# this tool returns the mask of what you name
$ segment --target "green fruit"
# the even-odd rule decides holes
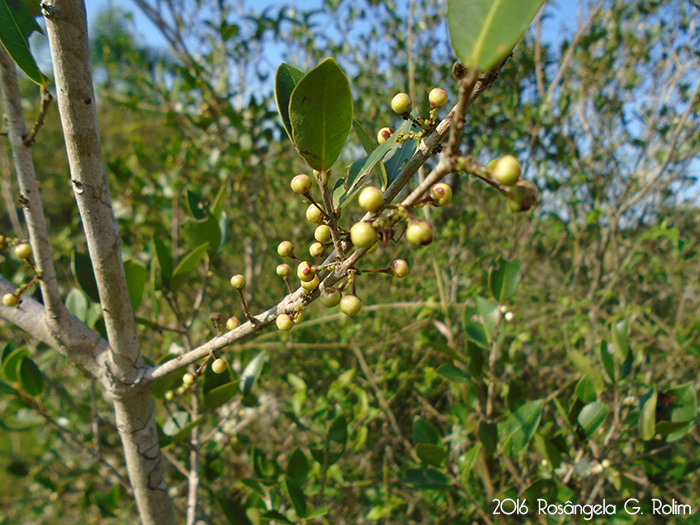
[[[388,127],[382,127],[377,134],[377,140],[380,145],[390,138],[394,131],[392,128]]]
[[[496,159],[492,159],[487,163],[486,168],[486,170],[489,172],[493,172],[497,163],[499,159],[495,158]]]
[[[520,177],[522,170],[520,163],[513,155],[506,155],[497,160],[491,173],[492,178],[493,178],[501,184],[508,187],[513,186],[517,183]]]
[[[297,270],[297,275],[301,282],[308,282],[313,280],[315,276],[315,272],[311,264],[307,261],[303,261],[298,265]]]
[[[430,195],[433,202],[439,206],[443,206],[448,204],[452,199],[452,187],[445,183],[438,183],[433,185],[430,192]]]
[[[433,225],[427,221],[421,220],[412,220],[406,231],[406,237],[409,242],[415,245],[422,246],[430,244],[433,239]]]
[[[276,271],[277,275],[281,277],[286,277],[290,275],[291,271],[291,270],[288,264],[284,263],[277,265]]]
[[[309,222],[320,224],[323,220],[324,215],[317,205],[311,204],[307,209],[306,214],[306,218]]]
[[[285,314],[280,314],[276,320],[276,324],[279,330],[284,331],[289,331],[294,327],[294,321],[291,315]]]
[[[164,394],[164,397],[166,401],[171,402],[174,398],[174,393],[171,389]]]
[[[229,331],[233,330],[239,327],[241,324],[240,320],[236,317],[234,316],[230,316],[226,323],[226,329]]]
[[[343,297],[340,301],[340,311],[346,315],[351,316],[356,316],[360,311],[362,307],[362,302],[356,295],[352,294],[348,294]]]
[[[507,195],[508,199],[508,206],[513,210],[517,212],[524,212],[529,210],[534,206],[537,201],[538,195],[538,188],[532,183],[525,180],[520,180],[512,187]]]
[[[3,296],[2,300],[3,304],[4,305],[8,307],[13,307],[17,306],[18,302],[18,297],[14,294],[12,293],[8,293]]]
[[[367,186],[362,189],[358,198],[358,203],[363,210],[374,213],[381,208],[384,204],[383,194],[381,190],[374,186]]]
[[[446,91],[440,88],[435,88],[430,91],[429,96],[430,108],[440,108],[447,104],[448,98]]]
[[[244,288],[246,284],[246,280],[244,276],[239,274],[233,276],[230,281],[231,285],[236,289],[240,290]]]
[[[316,289],[319,285],[320,281],[317,275],[315,275],[313,279],[309,281],[301,281],[301,284],[303,288],[307,291],[312,291]]]
[[[394,96],[391,102],[391,107],[394,112],[400,115],[403,115],[409,113],[411,108],[411,100],[408,94],[404,93],[399,93]]]
[[[319,242],[314,242],[316,243],[311,244],[309,248],[309,252],[312,257],[320,257],[324,254],[325,250],[325,248],[323,244]]]
[[[377,234],[375,230],[369,222],[358,222],[353,225],[350,231],[351,242],[355,246],[359,248],[369,247],[376,243]]]
[[[303,322],[305,318],[305,314],[303,311],[299,311],[301,312],[297,312],[293,317],[295,325],[296,324]]]
[[[320,185],[324,187],[328,185],[330,171],[320,172],[317,170],[313,170],[313,174],[316,178]]]
[[[188,386],[194,384],[196,380],[196,376],[192,373],[191,372],[187,372],[183,377],[182,382],[183,380],[183,384],[188,385]]]
[[[376,252],[378,248],[379,243],[375,243],[366,251],[366,255],[372,254]]]
[[[392,275],[398,278],[402,278],[408,275],[409,269],[408,265],[406,261],[402,259],[397,259],[391,263],[391,269]]]
[[[328,241],[332,238],[330,227],[327,225],[323,224],[316,227],[314,234],[314,238],[319,242],[323,243]]]
[[[312,179],[308,175],[304,174],[298,174],[292,179],[291,184],[291,188],[294,193],[301,194],[307,193],[311,189],[312,183]]]
[[[14,251],[18,258],[26,260],[30,258],[32,254],[32,250],[30,245],[26,243],[21,243],[15,247]]]
[[[293,251],[293,244],[289,241],[282,241],[278,246],[277,250],[279,255],[283,257],[286,257],[291,255]]]
[[[227,364],[225,360],[220,358],[218,358],[212,363],[211,368],[213,372],[217,374],[221,374],[225,372],[227,368]]]
[[[339,304],[341,299],[341,295],[340,291],[336,288],[332,287],[328,287],[321,291],[320,296],[320,300],[323,305],[329,308],[333,307]]]

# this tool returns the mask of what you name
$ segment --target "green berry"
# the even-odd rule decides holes
[[[430,193],[431,198],[436,205],[441,206],[447,205],[452,199],[452,187],[445,183],[438,183],[432,186]]]
[[[356,295],[352,294],[348,294],[343,297],[340,301],[340,311],[346,315],[351,316],[356,316],[360,311],[362,307],[362,302]]]
[[[306,218],[309,222],[320,224],[323,220],[324,214],[319,208],[316,204],[310,204],[306,212]]]
[[[311,189],[312,183],[312,179],[308,175],[304,174],[298,174],[292,179],[291,184],[291,188],[294,193],[301,194],[307,193]]]
[[[367,186],[362,189],[358,198],[358,203],[363,210],[374,213],[383,206],[384,202],[382,191],[378,188],[374,186]]]
[[[429,96],[430,108],[441,108],[446,104],[448,100],[448,96],[445,90],[439,88],[435,88],[430,91]]]
[[[529,210],[534,206],[537,201],[538,195],[538,188],[532,183],[525,180],[519,180],[510,190],[507,195],[508,199],[508,204],[511,209],[517,212],[524,212]]]
[[[321,291],[320,296],[320,300],[323,305],[329,308],[336,306],[340,302],[341,298],[341,292],[336,288],[332,287],[328,287]]]
[[[319,242],[314,242],[316,243],[311,244],[309,248],[309,252],[312,257],[320,257],[324,254],[325,250],[325,248],[323,244]]]
[[[411,100],[408,94],[404,93],[399,93],[394,96],[391,102],[391,107],[394,112],[400,115],[403,115],[409,113],[411,108]]]
[[[297,270],[297,275],[301,282],[308,282],[313,280],[315,276],[315,272],[311,264],[307,261],[303,261],[298,265]]]
[[[224,359],[218,358],[211,365],[211,369],[214,373],[218,374],[222,374],[226,371],[227,367],[227,363]]]
[[[196,379],[196,376],[192,373],[190,372],[186,372],[188,373],[185,373],[182,380],[184,384],[189,386],[195,383]]]
[[[395,131],[392,128],[388,127],[382,127],[377,134],[377,140],[380,145],[387,141]]]
[[[314,234],[314,237],[317,241],[322,243],[327,242],[331,239],[331,231],[328,225],[323,224],[316,227]]]
[[[236,317],[234,316],[230,316],[226,323],[226,329],[230,331],[235,329],[239,327],[241,324],[240,320]]]
[[[513,155],[506,155],[497,160],[491,174],[493,178],[503,185],[508,187],[513,186],[517,183],[520,177],[522,170],[520,163]]]
[[[421,220],[412,220],[406,231],[406,237],[409,242],[415,245],[422,246],[430,244],[433,239],[433,225],[427,221]]]
[[[289,276],[291,272],[291,270],[288,264],[284,263],[277,265],[276,271],[277,275],[284,278],[285,277]]]
[[[32,250],[30,245],[26,243],[21,243],[15,247],[14,251],[18,258],[26,260],[30,258],[32,254]]]
[[[13,307],[17,306],[18,302],[18,297],[14,294],[12,293],[8,293],[3,296],[2,300],[3,304],[4,305],[8,307]]]
[[[285,314],[280,314],[276,320],[276,324],[279,330],[284,331],[289,331],[294,327],[294,321],[291,315]]]
[[[408,275],[409,269],[408,265],[406,261],[402,259],[397,259],[391,263],[391,269],[392,275],[398,278],[402,278]]]
[[[286,257],[291,255],[293,251],[293,244],[289,241],[282,241],[278,246],[277,250],[279,255],[283,257]]]
[[[486,166],[486,170],[489,172],[493,172],[497,163],[499,159],[498,158],[494,158],[489,161]]]
[[[299,311],[301,312],[297,312],[293,317],[295,325],[296,324],[303,322],[305,318],[305,314],[303,311]]]
[[[369,247],[376,243],[376,231],[369,222],[358,222],[353,225],[350,231],[350,238],[353,245],[359,248]]]
[[[240,290],[244,288],[246,284],[246,280],[244,276],[239,274],[233,276],[230,281],[231,285],[236,289]]]
[[[173,401],[174,397],[174,392],[171,390],[170,390],[166,392],[164,396],[165,400],[169,402]]]
[[[320,281],[317,275],[315,275],[313,279],[309,281],[301,281],[301,284],[303,288],[307,291],[312,291],[316,289],[319,285]]]

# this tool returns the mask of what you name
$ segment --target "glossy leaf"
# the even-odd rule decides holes
[[[173,267],[174,263],[170,251],[166,246],[163,241],[158,235],[154,235],[153,238],[156,255],[159,265],[164,286],[168,287],[173,273]]]
[[[77,288],[72,288],[66,297],[65,304],[67,309],[81,321],[86,323],[88,312],[88,302],[86,296]]]
[[[100,303],[98,290],[91,261],[88,255],[73,250],[71,254],[71,270],[76,281],[79,286],[93,302]]]
[[[595,401],[584,406],[578,414],[577,421],[586,436],[591,437],[600,427],[605,421],[609,413],[609,407],[605,404],[601,402]]]
[[[469,486],[469,475],[478,457],[480,451],[482,447],[481,443],[478,443],[469,449],[465,455],[462,463],[460,469],[460,480],[464,486]]]
[[[42,394],[45,387],[45,383],[43,375],[41,371],[31,358],[27,357],[24,357],[21,362],[19,372],[21,383],[25,391],[31,396],[36,397]]]
[[[197,193],[193,191],[188,189],[186,192],[188,208],[193,218],[197,220],[202,220],[206,218],[207,212],[203,204],[201,196]]]
[[[289,113],[289,105],[292,93],[299,82],[304,76],[303,72],[288,64],[282,63],[277,70],[275,78],[275,98],[280,118],[287,134],[292,142],[294,142],[292,128]]]
[[[463,317],[463,326],[468,340],[472,343],[483,349],[487,349],[490,347],[489,340],[483,325],[471,319],[476,315],[472,308],[466,307]]]
[[[292,479],[285,475],[284,480],[284,484],[285,490],[293,506],[298,517],[302,518],[306,517],[307,511],[306,498],[300,486],[295,483]]]
[[[293,524],[295,523],[280,512],[276,510],[268,510],[259,515],[260,520],[265,521],[273,521],[281,523],[289,524]]]
[[[265,351],[260,351],[246,366],[240,376],[240,389],[244,396],[250,392],[257,381],[262,371],[264,365],[268,357],[268,353]]]
[[[469,376],[464,372],[451,364],[443,364],[438,368],[437,373],[438,374],[452,382],[463,383],[469,382],[470,380]]]
[[[657,395],[656,387],[653,390],[640,398],[640,403],[639,430],[643,440],[647,441],[652,439],[655,435],[656,425]]]
[[[585,404],[590,403],[596,400],[596,393],[595,388],[591,380],[588,375],[584,375],[579,381],[576,386],[574,394],[581,402]]]
[[[46,85],[49,81],[40,71],[32,54],[28,42],[29,37],[35,30],[43,34],[42,30],[36,21],[30,9],[20,0],[0,0],[0,41],[12,59],[18,66],[31,80],[40,85]]]
[[[8,381],[13,382],[19,382],[19,371],[20,365],[24,358],[28,356],[28,351],[26,347],[20,347],[9,354],[3,363],[3,373]]]
[[[333,58],[328,58],[306,74],[298,83],[291,96],[289,107],[289,113],[295,145],[300,154],[312,168],[321,171],[329,170],[340,154],[344,146],[351,128],[353,115],[353,102],[348,79]]]
[[[448,456],[448,452],[445,447],[433,444],[423,443],[419,443],[415,448],[416,454],[423,463],[429,466],[440,467]]]
[[[148,275],[148,271],[146,267],[139,262],[132,260],[126,260],[124,263],[124,267],[130,299],[133,310],[136,310],[141,302],[144,293]]]
[[[524,452],[529,442],[532,438],[539,424],[544,403],[544,400],[535,400],[527,403],[523,405],[509,416],[504,425],[503,439],[501,448],[504,454],[508,456],[515,456]]]
[[[307,479],[311,468],[308,460],[305,454],[298,448],[296,448],[289,457],[286,472],[287,476],[302,486]]]
[[[400,473],[400,477],[403,482],[408,485],[419,489],[432,490],[439,490],[449,486],[449,478],[444,474],[432,468],[423,468],[421,469],[410,469]]]
[[[392,150],[384,159],[384,163],[387,173],[387,180],[388,184],[392,183],[396,180],[403,170],[408,161],[413,157],[418,147],[418,141],[414,140],[408,140]],[[412,125],[409,129],[416,129],[418,128]]]
[[[187,370],[185,368],[181,368],[161,377],[160,377],[153,382],[152,393],[154,397],[161,397],[169,390],[173,390],[182,384],[182,379]],[[157,360],[156,366],[178,357],[176,354],[171,353],[167,353]]]
[[[216,387],[204,394],[204,401],[207,408],[213,410],[225,404],[238,394],[238,381],[233,381]]]
[[[184,257],[174,269],[172,279],[172,289],[176,290],[182,286],[186,281],[189,273],[194,270],[202,258],[206,255],[209,243],[204,243],[196,248]]]
[[[498,444],[498,429],[496,423],[489,423],[485,421],[480,421],[478,429],[478,435],[481,443],[487,456],[492,456],[496,453]]]
[[[612,340],[615,350],[615,356],[618,362],[624,362],[629,352],[629,319],[625,319],[611,326]]]
[[[494,333],[494,331],[500,317],[499,306],[491,301],[488,300],[481,297],[476,297],[475,301],[476,301],[477,310],[482,320],[482,325],[489,341],[491,341]]]
[[[520,39],[546,0],[447,0],[447,19],[451,42],[456,54],[467,67],[473,67],[481,71],[487,71],[504,59]]]
[[[606,373],[610,380],[614,382],[617,380],[617,376],[616,365],[614,357],[614,346],[609,346],[606,340],[602,340],[600,345],[599,352],[601,362]],[[612,349],[613,353],[609,350]]]
[[[667,396],[674,398],[670,403],[668,408],[670,423],[688,423],[683,427],[678,429],[674,429],[667,435],[666,439],[669,443],[679,440],[692,430],[695,424],[698,406],[696,390],[692,382],[683,385],[669,389],[664,392]]]
[[[267,480],[271,480],[276,478],[279,472],[279,465],[274,461],[269,461],[262,450],[257,447],[253,449],[251,454],[252,458],[253,466],[256,476],[259,478]]]
[[[494,298],[499,304],[503,304],[512,298],[516,292],[521,279],[521,271],[520,264],[518,260],[509,261],[499,256],[496,262],[496,266],[492,267],[489,272],[488,281],[490,290]]]
[[[605,389],[605,383],[602,375],[588,360],[580,351],[573,350],[568,353],[568,357],[581,373],[588,376],[593,385],[597,395],[600,395]]]
[[[237,498],[234,494],[227,494],[223,493],[216,496],[216,502],[230,525],[253,525],[246,513],[246,510],[242,503]]]
[[[438,445],[441,444],[441,439],[438,430],[429,422],[422,418],[418,417],[414,420],[413,427],[413,439],[414,443],[425,443]]]

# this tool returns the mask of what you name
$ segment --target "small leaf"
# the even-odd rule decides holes
[[[246,513],[246,509],[241,502],[240,496],[238,496],[234,493],[221,493],[216,496],[216,502],[230,525],[253,525]]]
[[[490,290],[493,296],[499,304],[504,304],[513,297],[517,290],[521,279],[521,271],[520,264],[518,260],[509,261],[499,256],[496,262],[496,266],[491,268],[489,272],[488,281]]]
[[[202,258],[206,255],[209,243],[204,243],[196,248],[182,259],[173,271],[172,282],[172,289],[175,290],[181,287],[185,282],[189,273],[194,269]]]
[[[310,470],[310,466],[307,458],[303,452],[298,448],[296,448],[289,457],[286,473],[288,477],[292,479],[300,485],[302,485],[307,479]]]
[[[629,319],[627,318],[611,326],[611,329],[613,345],[615,349],[615,356],[617,361],[621,363],[625,361],[629,352]]]
[[[148,276],[148,269],[142,264],[133,260],[126,260],[124,263],[124,267],[128,288],[130,300],[133,310],[136,310],[142,299]]]
[[[66,297],[66,308],[81,321],[85,323],[87,321],[88,311],[88,301],[84,294],[77,288],[72,288]]]
[[[449,452],[442,446],[425,443],[418,443],[415,448],[416,454],[423,463],[429,466],[440,467],[447,457]]]
[[[641,408],[639,420],[639,429],[643,440],[646,441],[651,440],[655,434],[656,425],[657,393],[656,387],[654,386],[653,390],[641,397],[640,402]]]
[[[324,506],[315,510],[307,515],[307,520],[310,520],[319,517],[323,516],[329,512],[329,508],[328,506]]]
[[[173,390],[182,384],[182,378],[186,372],[186,368],[181,368],[161,377],[160,377],[153,382],[152,391],[153,396],[158,398],[163,396],[168,390]],[[176,354],[168,353],[159,358],[156,365],[159,365],[178,357]]]
[[[568,357],[581,373],[588,376],[593,385],[597,395],[600,395],[605,389],[605,383],[602,375],[588,360],[580,351],[573,350],[568,353]]]
[[[460,470],[460,479],[464,487],[465,486],[470,486],[469,481],[469,475],[478,457],[480,451],[482,447],[481,443],[477,443],[477,444],[470,448],[465,455]]]
[[[276,478],[279,472],[279,467],[275,461],[269,461],[266,457],[263,451],[255,447],[252,451],[252,460],[255,473],[257,477],[266,480],[271,480]]]
[[[73,250],[71,254],[71,270],[76,281],[79,286],[93,302],[99,303],[100,301],[98,290],[91,261],[88,255]]]
[[[9,354],[3,362],[3,372],[7,380],[11,382],[19,382],[19,371],[20,365],[23,359],[28,356],[28,351],[26,347],[20,347]]]
[[[587,437],[592,437],[598,428],[603,424],[609,413],[609,407],[605,404],[601,402],[595,401],[584,406],[579,413],[577,419],[579,425]]]
[[[542,499],[546,501],[556,501],[558,489],[557,488],[556,482],[551,479],[539,479],[526,488],[523,492],[522,496],[530,500],[537,501],[538,499]]]
[[[403,482],[408,485],[419,489],[432,490],[439,490],[449,486],[450,482],[448,477],[444,474],[432,468],[424,468],[420,469],[410,469],[400,473],[400,477]]]
[[[384,160],[384,164],[387,174],[387,180],[388,184],[392,183],[396,180],[403,170],[408,161],[413,157],[418,147],[419,141],[413,140],[408,140],[389,153]],[[409,129],[418,129],[414,126]]]
[[[602,339],[599,351],[601,362],[606,373],[610,380],[614,382],[617,380],[617,375],[615,361],[613,356],[610,352],[608,342]]]
[[[301,79],[304,77],[304,73],[296,68],[286,63],[282,63],[277,70],[275,78],[275,98],[280,118],[287,134],[292,142],[294,142],[291,122],[289,115],[289,105],[292,93]]]
[[[370,155],[375,148],[375,142],[357,120],[353,118],[353,129],[357,136],[360,143],[365,151],[366,154]]]
[[[21,362],[19,372],[22,385],[25,391],[31,396],[36,397],[43,393],[45,386],[44,378],[42,372],[30,357],[24,357]]]
[[[287,476],[284,476],[284,485],[287,494],[294,508],[296,513],[299,518],[305,518],[307,513],[306,498],[301,488],[292,479]]]
[[[274,521],[287,524],[293,524],[295,523],[280,512],[276,510],[268,510],[259,515],[260,520],[269,521]]]
[[[204,395],[204,399],[206,407],[211,410],[218,408],[226,403],[238,393],[238,381],[234,381],[219,386],[212,389]]]
[[[474,314],[473,310],[466,308],[463,320],[463,324],[466,334],[467,339],[472,343],[484,349],[489,349],[490,346],[487,334],[482,324],[471,320]]]
[[[477,345],[473,341],[467,340],[465,344],[465,350],[469,360],[468,366],[469,372],[473,378],[479,377],[482,373],[485,362],[484,350]]]
[[[480,421],[478,429],[478,435],[485,452],[489,457],[494,455],[497,451],[498,439],[498,429],[496,423],[489,423],[485,421]]]
[[[487,71],[500,62],[515,46],[546,0],[447,0],[447,19],[451,42],[456,54],[467,67],[473,67],[481,71]]]
[[[452,382],[463,383],[469,382],[470,380],[469,376],[461,370],[451,364],[443,364],[438,368],[437,373],[438,374]]]
[[[591,380],[588,375],[584,375],[579,381],[576,387],[574,394],[581,402],[585,404],[590,403],[596,400],[596,395],[595,388]]]
[[[475,302],[476,302],[477,310],[482,319],[482,324],[489,342],[492,340],[493,334],[500,317],[500,314],[498,305],[488,300],[481,297],[476,297]]]
[[[165,245],[160,236],[154,234],[153,238],[155,250],[161,272],[161,276],[165,287],[168,288],[173,272],[173,259],[169,250]]]
[[[21,0],[0,0],[0,41],[12,59],[27,76],[38,85],[46,86],[48,82],[47,78],[41,73],[31,52],[28,42],[30,36],[35,30],[43,34],[42,30],[36,21],[30,9]]]
[[[353,110],[353,102],[348,79],[333,58],[328,58],[306,74],[298,83],[291,96],[289,107],[289,113],[295,145],[300,154],[312,168],[322,172],[328,171],[337,159],[345,144],[352,124]]]
[[[441,439],[438,430],[429,422],[422,418],[418,417],[414,420],[413,427],[413,440],[415,444],[421,443],[434,444],[438,445],[441,444]]]
[[[163,433],[167,436],[174,436],[183,428],[188,424],[190,417],[188,413],[183,410],[175,412],[163,423],[162,428]]]
[[[510,456],[515,456],[524,452],[528,444],[535,432],[539,424],[544,403],[544,400],[534,400],[523,405],[509,416],[504,425],[504,438],[502,442],[502,450],[505,455]]]
[[[202,198],[199,194],[188,189],[186,192],[188,208],[193,218],[197,220],[202,220],[206,219],[207,212],[202,202]]]
[[[240,389],[244,396],[250,392],[257,381],[262,371],[264,365],[268,357],[268,353],[265,351],[261,351],[250,361],[241,374],[240,379]]]

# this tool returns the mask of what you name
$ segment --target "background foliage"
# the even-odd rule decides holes
[[[426,211],[436,228],[436,242],[420,250],[393,244],[362,261],[363,267],[383,266],[399,256],[410,262],[411,274],[401,282],[363,275],[357,285],[366,308],[353,320],[315,304],[291,334],[266,331],[226,352],[241,394],[219,406],[214,391],[222,379],[207,373],[196,389],[176,393],[181,377],[167,378],[155,388],[172,495],[184,509],[193,427],[202,450],[202,519],[206,522],[311,519],[315,512],[329,523],[461,523],[497,521],[490,500],[505,497],[579,502],[672,499],[691,504],[700,500],[696,391],[700,352],[697,186],[699,131],[697,7],[684,1],[612,0],[580,5],[580,27],[557,34],[559,5],[548,5],[489,91],[471,109],[465,148],[481,162],[509,151],[518,156],[541,191],[541,205],[533,214],[513,215],[498,194],[476,180],[454,178],[455,200],[448,208]],[[419,0],[409,3],[327,0],[318,8],[276,5],[260,12],[235,3],[133,2],[159,24],[169,49],[151,49],[135,35],[130,15],[116,7],[98,14],[91,34],[105,159],[133,280],[144,355],[154,363],[202,343],[215,334],[208,320],[213,312],[243,317],[227,280],[235,273],[245,273],[250,310],[266,308],[284,296],[286,286],[274,274],[277,242],[291,238],[304,252],[313,230],[303,219],[306,205],[287,190],[292,176],[304,168],[278,120],[271,84],[274,70],[282,59],[304,71],[331,55],[350,77],[356,118],[372,135],[383,125],[400,125],[388,106],[393,93],[406,89],[426,114],[428,91],[436,84],[454,93],[443,1]],[[81,372],[55,353],[3,324],[0,466],[3,490],[0,517],[8,523],[98,522],[131,523],[135,520],[109,405]],[[86,249],[68,186],[68,171],[55,107],[39,137],[35,157],[67,300],[73,312],[100,331],[102,319],[81,266]],[[5,144],[0,147],[4,204],[1,228],[23,238]],[[45,382],[40,396],[21,386],[18,364],[28,354],[39,367]],[[330,184],[363,149],[353,133]],[[16,259],[3,255],[2,274],[20,283],[24,271]],[[27,79],[26,102],[30,114],[38,108],[38,89]],[[343,213],[360,216],[352,203]],[[500,305],[514,314],[507,322]]]

